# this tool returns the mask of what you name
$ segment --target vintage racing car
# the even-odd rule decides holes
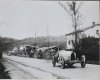
[[[86,64],[86,59],[85,55],[81,55],[81,59],[78,59],[75,52],[71,51],[61,50],[62,51],[58,51],[56,54],[56,55],[53,56],[52,61],[53,67],[57,66],[56,65],[56,62],[61,64],[61,68],[64,69],[65,68],[65,64],[68,64],[66,65],[71,66],[76,63],[81,63],[81,67],[84,68]]]

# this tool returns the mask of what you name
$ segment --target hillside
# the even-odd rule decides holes
[[[50,45],[57,45],[59,41],[61,43],[62,43],[66,41],[66,37],[64,36],[57,36],[59,37],[50,36],[49,39]],[[18,42],[17,44],[26,44],[33,45],[31,44],[35,45],[35,38],[29,37],[30,38],[26,38],[19,41]],[[36,42],[38,46],[45,45],[47,46],[48,42],[48,37],[37,37],[36,40]]]
[[[29,37],[21,40],[17,40],[12,38],[5,37],[1,37],[1,39],[9,45],[8,47],[10,51],[14,46],[18,46],[26,44],[29,45],[35,45],[35,38]],[[63,45],[65,45],[66,39],[66,37],[64,36],[60,36],[54,37],[56,36],[50,36],[49,39],[49,45],[52,46],[58,46],[58,44]],[[48,46],[48,37],[37,37],[36,40],[36,45],[40,47],[43,47]]]

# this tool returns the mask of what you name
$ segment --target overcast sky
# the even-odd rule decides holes
[[[58,1],[41,1],[23,0],[0,0],[0,35],[4,37],[9,37],[17,39],[21,39],[29,37],[33,37],[35,36],[34,34],[36,31],[37,36],[47,36],[47,26],[49,30],[49,35],[52,36],[56,36],[65,35],[65,34],[73,31],[74,30],[72,26],[71,20],[71,16],[60,6],[59,7]],[[84,1],[79,11],[82,16],[82,25],[79,27],[87,27],[91,25],[94,20],[97,24],[99,21],[99,5],[98,1]],[[64,4],[66,4],[66,1],[61,2]],[[81,2],[76,2],[79,3]]]

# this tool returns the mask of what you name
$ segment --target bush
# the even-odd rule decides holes
[[[9,75],[8,76],[8,71],[5,71],[5,69],[4,65],[0,62],[0,79],[11,79]]]
[[[82,39],[80,39],[75,48],[75,50],[79,58],[80,58],[81,55],[84,54],[86,55],[86,58],[88,62],[92,62],[90,61],[98,63],[99,59],[99,39],[94,37],[89,37],[91,36],[87,37],[83,37]]]

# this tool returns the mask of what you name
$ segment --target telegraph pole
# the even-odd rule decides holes
[[[49,48],[49,30],[47,26],[47,31],[48,43],[48,50]]]
[[[99,22],[100,20],[100,0],[99,1]]]
[[[36,31],[35,33],[35,48],[36,46]]]
[[[72,1],[73,7],[73,12],[74,20],[74,24],[75,32],[77,30],[77,26],[76,17],[76,2]],[[77,33],[75,33],[75,45],[77,45]]]

